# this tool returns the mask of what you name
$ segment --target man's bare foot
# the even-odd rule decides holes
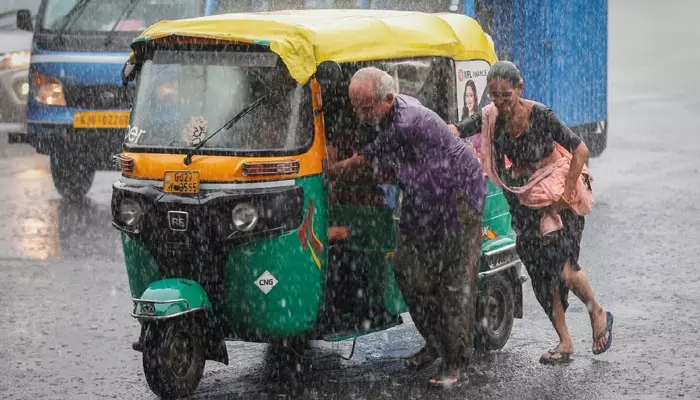
[[[570,356],[574,351],[572,341],[558,343],[556,347],[543,354],[540,359],[540,363],[545,364],[557,364],[562,363],[569,362]]]

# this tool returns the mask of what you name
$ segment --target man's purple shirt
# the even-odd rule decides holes
[[[398,178],[398,182],[403,194],[399,227],[401,232],[425,238],[438,240],[449,234],[455,234],[460,230],[456,207],[456,195],[461,192],[472,207],[479,213],[483,213],[484,202],[487,191],[486,181],[480,164],[474,152],[464,141],[452,134],[444,121],[433,111],[425,107],[415,98],[404,95],[396,95],[392,109],[385,119],[380,123],[378,136],[360,152],[362,156],[379,165],[392,168]]]

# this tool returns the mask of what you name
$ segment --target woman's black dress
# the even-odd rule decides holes
[[[575,270],[580,270],[578,260],[585,221],[584,217],[576,215],[569,209],[565,209],[560,212],[564,229],[543,237],[539,233],[542,210],[532,209],[521,204],[515,194],[504,189],[504,194],[509,204],[512,217],[512,226],[517,234],[516,249],[529,274],[536,298],[551,319],[553,291],[557,289],[565,311],[568,306],[568,289],[561,280],[561,273],[567,259]],[[503,155],[506,155],[515,166],[528,166],[544,159],[550,155],[554,149],[554,141],[573,153],[581,142],[580,138],[561,122],[549,108],[537,102],[533,107],[526,130],[520,135],[514,138],[507,132],[505,121],[500,116],[497,120],[494,135],[495,169],[505,184],[513,187],[525,185],[527,177],[516,180],[511,178],[505,167]],[[481,132],[481,114],[477,113],[455,124],[464,137],[473,135]]]

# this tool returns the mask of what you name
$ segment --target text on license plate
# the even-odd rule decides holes
[[[129,123],[129,117],[130,113],[127,111],[102,112],[91,111],[87,112],[75,112],[73,116],[73,128],[127,128]]]
[[[169,193],[183,193],[188,194],[199,193],[199,171],[166,171],[164,178],[164,192]]]

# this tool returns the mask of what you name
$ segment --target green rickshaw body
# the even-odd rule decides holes
[[[321,176],[296,179],[296,184],[304,189],[306,207],[302,225],[296,230],[280,235],[248,243],[233,249],[228,253],[225,266],[225,295],[224,310],[226,319],[237,336],[249,340],[255,338],[284,338],[308,334],[316,328],[325,293],[325,273],[327,269],[327,245],[325,230],[328,225],[327,203]],[[265,293],[266,285],[271,289]]]
[[[362,140],[348,118],[347,84],[352,73],[363,66],[378,66],[394,76],[398,92],[416,97],[447,121],[459,119],[467,96],[462,79],[482,77],[496,59],[492,41],[471,18],[458,15],[337,10],[231,15],[155,24],[133,42],[134,52],[122,71],[124,82],[139,81],[122,153],[114,158],[122,173],[112,190],[112,224],[120,230],[135,319],[143,326],[135,349],[143,352],[145,376],[153,392],[164,397],[190,395],[201,378],[205,359],[228,363],[225,340],[269,342],[294,361],[308,339],[339,341],[386,329],[402,323],[401,314],[408,311],[393,275],[398,187],[360,178],[356,188],[367,195],[352,199],[338,195],[341,182],[331,182],[326,172],[330,147],[348,131],[357,146]],[[512,318],[522,316],[522,281],[515,269],[519,264],[507,203],[500,189],[489,182],[484,217],[477,317],[485,320],[476,327],[485,349],[500,349],[509,338]],[[192,366],[184,379],[169,366],[174,343],[185,347]],[[329,227],[350,227],[351,237],[330,243]],[[412,27],[419,22],[425,29],[417,35]],[[388,32],[395,36],[383,41],[375,40]]]

